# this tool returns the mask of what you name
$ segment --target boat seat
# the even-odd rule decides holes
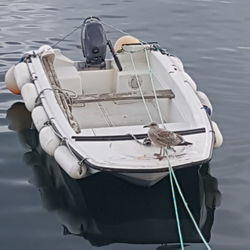
[[[108,69],[90,70],[88,70],[78,71],[81,78],[83,91],[86,95],[91,94],[103,93],[107,93],[111,92],[114,88],[114,82],[116,71],[112,68]]]
[[[72,99],[73,103],[73,104],[86,103],[100,102],[111,101],[115,101],[134,100],[141,100],[142,98],[140,93],[128,92],[124,93],[105,93],[101,94],[81,95],[76,98]],[[158,99],[166,98],[171,99],[175,97],[175,96],[171,89],[166,89],[164,90],[156,90],[156,94]],[[144,99],[154,99],[155,97],[154,93],[153,91],[149,91],[144,93]]]
[[[55,58],[53,63],[55,71],[56,71],[57,77],[60,83],[61,88],[63,89],[72,91],[78,95],[81,95],[82,93],[81,79],[79,74],[77,70],[74,65],[74,62],[65,56],[61,54],[60,50],[55,50]]]

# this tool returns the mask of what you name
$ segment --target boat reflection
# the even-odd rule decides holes
[[[40,147],[37,132],[31,126],[30,114],[21,103],[16,103],[7,111],[7,118],[9,122],[9,127],[17,132],[22,143],[28,147],[29,151],[24,154],[24,161],[31,167],[33,174],[32,182],[39,190],[44,208],[57,214],[64,228],[63,233],[66,235],[70,234],[82,236],[95,246],[101,246],[113,243],[150,244],[168,244],[157,249],[179,249],[178,245],[168,247],[169,243],[175,244],[179,242],[170,185],[168,176],[150,189],[133,185],[107,173],[99,173],[80,180],[71,179],[60,168],[54,159],[46,154]],[[220,201],[220,195],[216,178],[212,177],[209,172],[209,165],[177,170],[176,174],[185,197],[194,216],[205,238],[209,241],[216,207]],[[184,242],[191,243],[200,243],[201,241],[178,195],[177,200]]]

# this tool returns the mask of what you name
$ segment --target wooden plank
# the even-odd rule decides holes
[[[142,99],[140,93],[126,92],[128,93],[109,93],[99,94],[85,95],[81,95],[76,98],[72,98],[73,104],[84,103],[100,102],[111,101],[133,100],[138,100]],[[162,98],[166,98],[171,99],[175,97],[174,93],[169,89],[165,89],[167,90],[157,90],[156,92],[157,98],[162,99]],[[148,99],[152,99],[156,98],[152,90],[151,92],[145,92],[143,97],[147,100]]]

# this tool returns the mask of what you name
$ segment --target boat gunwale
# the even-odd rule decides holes
[[[84,164],[88,167],[97,171],[109,172],[128,173],[154,173],[169,172],[169,170],[170,166],[164,167],[160,167],[148,168],[150,167],[130,168],[114,167],[102,166],[98,165],[91,162],[91,159],[86,158],[81,162]],[[179,169],[187,167],[191,167],[195,165],[202,165],[208,163],[212,159],[213,151],[213,146],[215,138],[214,131],[208,131],[213,134],[212,135],[212,143],[210,149],[209,156],[205,159],[198,161],[194,161],[187,163],[174,166],[171,166],[175,169]],[[75,155],[80,159],[82,159],[82,155],[78,152],[71,148]]]
[[[92,163],[86,158],[83,162],[86,166],[95,170],[101,171],[104,172],[110,172],[129,173],[154,173],[169,172],[169,170],[170,166],[165,167],[151,168],[146,167],[140,168],[120,168],[106,167],[96,165]],[[210,152],[210,156],[206,159],[204,159],[200,161],[195,162],[195,161],[179,165],[175,166],[171,166],[175,169],[178,169],[186,167],[191,167],[195,165],[202,165],[209,162],[211,160],[212,156],[212,152]]]
[[[118,141],[129,140],[140,139],[144,139],[148,136],[147,135],[146,133],[140,134],[128,134],[130,133],[123,135],[110,135],[92,136],[72,136],[71,138],[78,142],[83,141]],[[178,131],[172,131],[179,134],[183,136],[188,135],[204,133],[206,133],[206,128],[199,128],[195,129],[186,130]]]

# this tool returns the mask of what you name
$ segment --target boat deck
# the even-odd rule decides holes
[[[169,164],[167,157],[160,161],[155,157],[154,153],[159,153],[160,148],[153,144],[146,146],[142,144],[143,140],[146,136],[147,130],[139,126],[133,126],[131,127],[109,128],[83,129],[78,136],[73,136],[72,139],[88,156],[88,160],[93,166],[97,166],[96,169],[103,169],[116,171],[143,172],[158,172],[167,171]],[[207,137],[208,133],[204,128],[196,128],[198,129],[178,130],[175,132],[181,132],[186,140],[193,144],[189,146],[179,146],[174,148],[175,152],[172,150],[168,150],[169,158],[172,167],[181,166],[188,166],[193,164],[194,162],[201,163],[205,160],[209,160],[206,157],[204,160],[204,154],[203,150],[205,138]],[[186,124],[178,124],[174,123],[172,124],[168,124],[167,128],[173,130],[173,127],[182,127]],[[137,143],[131,135],[128,134],[132,133],[141,143]]]
[[[87,103],[82,106],[74,107],[72,111],[73,115],[79,124],[82,129],[91,128],[109,127],[124,126],[140,125],[144,125],[150,122],[150,119],[148,115],[144,105],[141,100],[139,101],[112,101],[93,103]],[[159,115],[155,101],[150,100],[146,102],[149,111],[153,120],[160,123],[160,119]],[[163,116],[164,122],[167,122],[167,118]],[[167,111],[167,104],[164,110]],[[168,102],[165,99],[164,102]],[[167,113],[166,111],[161,113]]]

